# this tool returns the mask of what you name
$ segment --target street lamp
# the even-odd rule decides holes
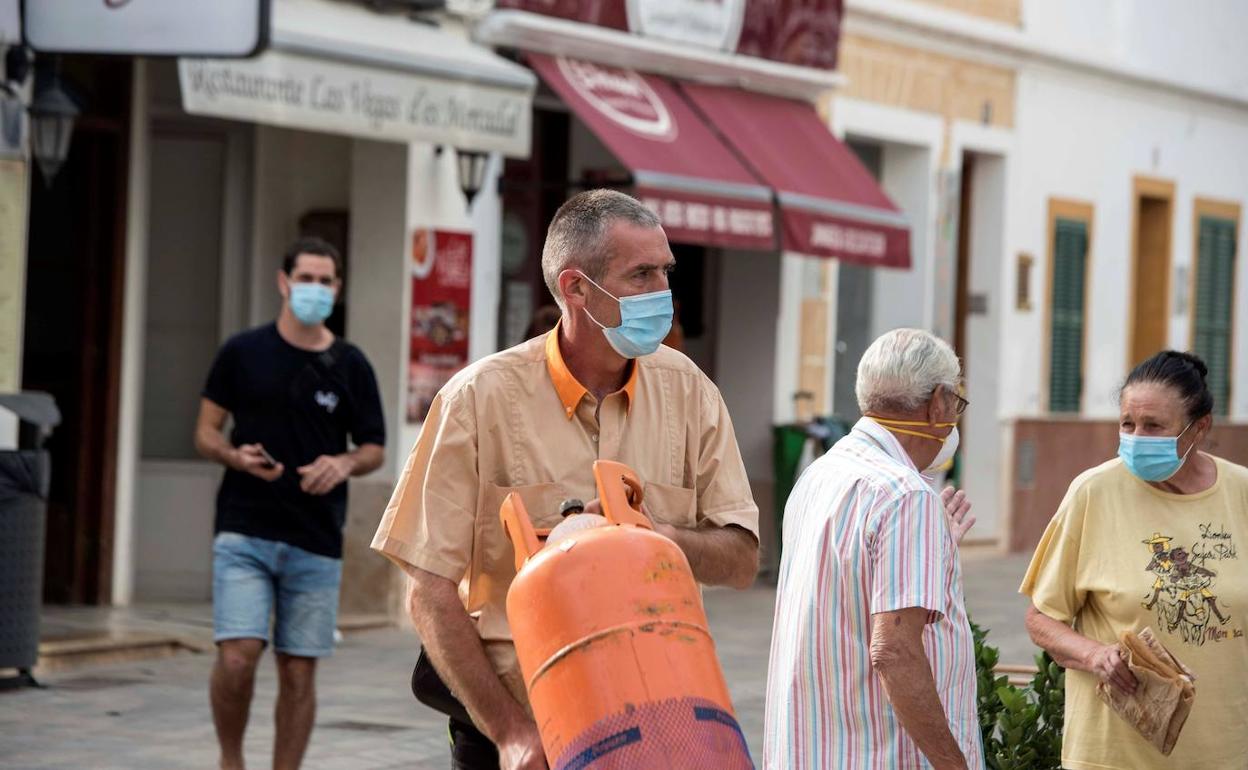
[[[475,151],[457,150],[457,159],[459,182],[470,207],[476,195],[483,186],[489,156],[486,152]]]
[[[75,119],[79,112],[79,108],[62,86],[58,75],[53,75],[52,80],[37,91],[28,110],[31,120],[31,142],[32,154],[37,162],[46,185],[50,187],[53,179],[67,158]]]
[[[470,209],[475,197],[484,184],[484,179],[489,157],[488,153],[470,150],[455,149],[458,179],[461,190],[465,196]],[[436,145],[435,154],[440,156],[445,149],[444,145]]]

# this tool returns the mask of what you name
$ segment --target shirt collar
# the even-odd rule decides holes
[[[863,416],[855,425],[853,430],[863,433],[882,449],[888,456],[914,470],[918,470],[910,456],[905,451],[892,433],[869,417]]]
[[[588,394],[588,390],[577,380],[566,366],[559,345],[559,337],[562,321],[560,321],[552,331],[548,333],[545,348],[546,365],[553,384],[563,406],[568,419],[572,418],[581,400]],[[629,376],[622,389],[630,409],[635,397],[635,391],[639,367],[638,360],[634,359]]]

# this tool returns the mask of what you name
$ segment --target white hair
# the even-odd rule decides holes
[[[899,328],[888,332],[876,339],[867,349],[859,362],[856,383],[856,394],[860,410],[864,413],[893,414],[914,412],[927,402],[936,388],[942,386],[954,393],[960,382],[961,368],[957,356],[948,343],[927,331],[910,328]]]

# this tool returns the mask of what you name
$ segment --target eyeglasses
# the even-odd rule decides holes
[[[958,401],[955,411],[956,415],[961,416],[965,411],[969,405],[969,400],[956,392],[952,394]]]

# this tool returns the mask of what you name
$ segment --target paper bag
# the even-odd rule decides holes
[[[1098,683],[1096,690],[1099,698],[1133,727],[1164,755],[1169,755],[1191,710],[1195,695],[1195,675],[1160,643],[1148,627],[1137,634],[1129,631],[1122,633],[1118,646],[1138,684],[1136,691],[1128,695],[1103,682]]]

